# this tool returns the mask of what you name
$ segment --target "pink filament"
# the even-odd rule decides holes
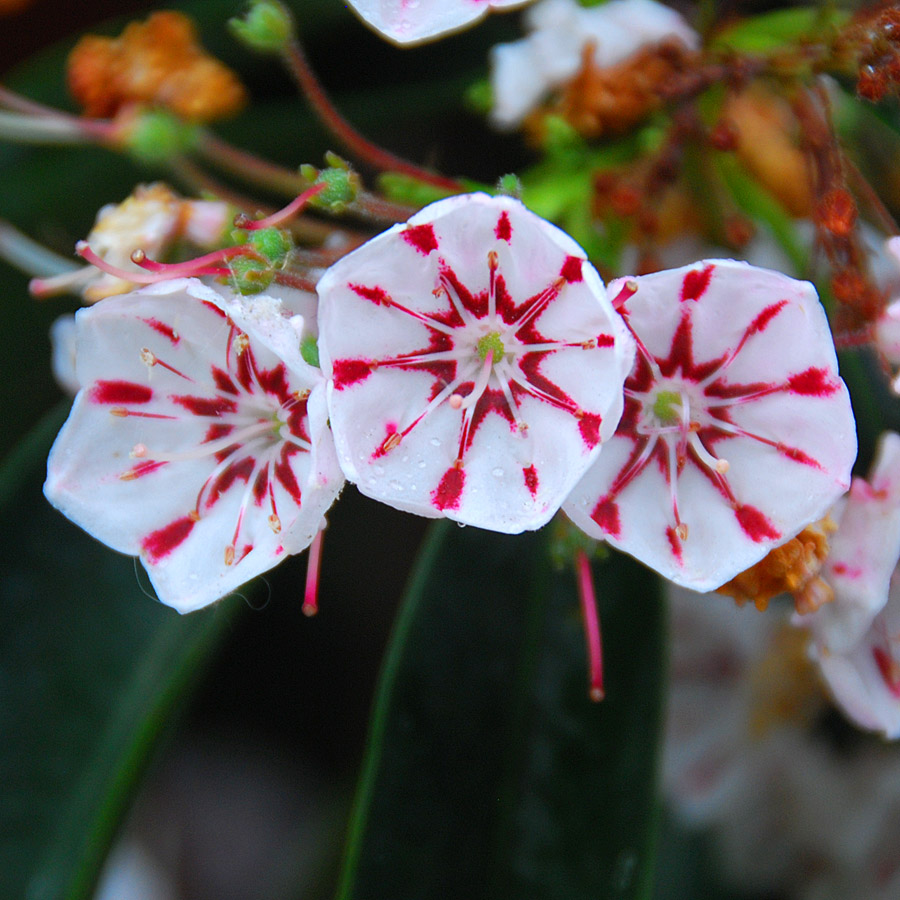
[[[593,578],[589,560],[584,550],[578,549],[575,560],[579,596],[583,614],[589,665],[590,698],[597,702],[603,699],[605,695],[603,680],[602,644],[599,618]]]
[[[319,575],[322,553],[324,531],[319,530],[314,538],[309,548],[308,555],[305,590],[302,611],[306,616],[314,616],[318,610],[318,597]]]
[[[314,185],[299,195],[287,206],[265,218],[257,220],[253,220],[241,215],[235,217],[235,226],[248,231],[254,231],[276,226],[296,216],[311,199],[323,191],[327,186],[324,182]]]

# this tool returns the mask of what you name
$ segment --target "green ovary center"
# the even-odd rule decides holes
[[[681,420],[683,399],[679,392],[667,390],[661,390],[656,396],[653,402],[652,409],[653,414],[661,425],[670,426],[678,424]]]
[[[490,332],[479,339],[476,345],[476,351],[483,362],[486,359],[489,353],[493,352],[492,362],[496,362],[505,354],[505,349],[499,332]]]

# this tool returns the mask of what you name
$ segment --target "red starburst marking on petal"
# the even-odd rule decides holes
[[[823,397],[833,395],[839,388],[839,384],[831,378],[828,369],[812,367],[803,372],[790,376],[787,382],[788,388],[792,393],[807,396],[816,396]]]
[[[618,504],[608,495],[601,498],[594,508],[591,514],[591,519],[606,533],[617,538],[621,536],[621,528]]]
[[[534,465],[533,464],[527,468],[523,468],[523,473],[525,484],[530,493],[533,498],[536,497],[539,484],[538,475]]]
[[[206,501],[206,507],[211,508],[220,499],[222,495],[230,489],[234,483],[240,480],[246,484],[253,473],[255,466],[254,458],[248,456],[238,462],[227,466],[213,483]]]
[[[290,464],[290,459],[295,453],[304,451],[294,445],[290,445],[283,448],[279,458],[274,467],[274,473],[277,479],[291,497],[297,506],[301,506],[302,496],[302,491],[296,479],[295,473]]]
[[[822,466],[817,460],[810,456],[800,449],[779,444],[776,449],[786,457],[794,461],[822,471]]]
[[[684,377],[697,382],[702,381],[722,366],[728,354],[715,359],[700,363],[695,362],[693,343],[693,324],[691,316],[692,309],[684,309],[680,321],[672,340],[669,355],[666,359],[657,359],[660,371],[666,377],[672,376],[679,368]]]
[[[98,380],[90,390],[89,397],[92,402],[99,404],[143,404],[149,402],[153,396],[152,389],[146,385],[120,380]]]
[[[391,301],[389,294],[381,288],[377,286],[373,287],[350,283],[348,287],[361,298],[369,300],[379,305],[389,305]]]
[[[236,395],[240,392],[227,372],[215,366],[210,368],[212,376],[217,389],[223,392]]]
[[[584,260],[574,256],[567,256],[560,271],[560,275],[566,282],[571,283],[581,282],[583,280],[582,267]]]
[[[602,348],[613,347],[615,344],[615,338],[611,335],[601,333],[597,336],[596,340],[598,348]]]
[[[438,244],[432,224],[427,223],[421,225],[411,226],[402,232],[402,237],[407,243],[424,256],[428,256],[432,252],[438,248]]]
[[[670,546],[673,555],[676,561],[679,565],[683,565],[683,550],[681,541],[675,528],[669,525],[666,529],[666,536]]]
[[[780,533],[760,510],[750,505],[742,505],[736,507],[734,511],[741,528],[750,539],[758,543],[768,540],[774,540],[781,537]]]
[[[187,395],[171,395],[170,400],[186,409],[194,415],[212,417],[217,417],[224,414],[237,412],[238,406],[235,401],[224,397],[199,397]]]
[[[340,391],[350,385],[363,381],[372,374],[372,361],[362,359],[343,359],[334,361],[333,368],[333,375],[334,389]]]
[[[142,321],[160,334],[167,338],[173,345],[178,345],[180,338],[171,326],[155,318],[143,318]]]
[[[872,654],[877,667],[882,678],[889,691],[895,698],[900,699],[900,667],[890,654],[880,647],[876,646],[872,648]]]
[[[511,241],[512,229],[507,211],[502,211],[495,228],[495,235],[498,240],[503,240],[509,243]]]
[[[703,296],[708,288],[710,282],[714,267],[713,265],[709,265],[700,270],[693,270],[687,273],[683,281],[680,297],[681,302],[689,300],[697,301]]]
[[[438,486],[431,494],[432,504],[439,510],[458,509],[461,495],[465,481],[465,473],[461,467],[453,466],[445,472]]]
[[[181,545],[188,536],[196,523],[196,519],[191,516],[184,516],[153,532],[141,542],[142,549],[151,563],[155,563],[172,553],[177,547]]]
[[[579,430],[583,439],[590,449],[594,447],[600,442],[599,432],[602,422],[602,418],[600,415],[591,413],[583,413],[578,419]]]
[[[464,450],[470,449],[476,433],[489,412],[494,412],[506,420],[511,430],[516,429],[515,421],[504,394],[501,390],[491,389],[486,389],[478,400],[473,411],[471,423],[466,436]],[[460,392],[466,386],[460,385]]]

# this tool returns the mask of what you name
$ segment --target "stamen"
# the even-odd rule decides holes
[[[468,409],[476,404],[483,394],[487,387],[491,375],[494,356],[494,349],[489,349],[470,394],[460,400],[459,406],[452,404],[453,408],[457,408]],[[460,397],[460,394],[454,394],[451,400],[455,397]]]
[[[496,274],[499,264],[499,258],[498,254],[494,249],[488,252],[489,282],[488,305],[488,316],[489,320],[493,320],[496,314]]]
[[[318,610],[318,597],[319,575],[322,553],[324,530],[319,530],[310,545],[308,553],[306,579],[302,612],[308,616],[314,616]]]
[[[577,549],[575,559],[578,591],[584,621],[589,667],[589,695],[591,700],[598,702],[604,699],[602,641],[593,576],[587,555],[583,549]]]
[[[638,290],[638,285],[636,281],[632,279],[627,279],[622,285],[620,292],[612,301],[613,308],[618,311]]]
[[[314,185],[299,195],[290,203],[282,209],[265,218],[256,220],[250,218],[244,214],[237,215],[234,220],[234,227],[248,231],[255,231],[270,227],[276,227],[291,219],[301,212],[305,205],[314,197],[323,191],[327,186],[324,182]]]

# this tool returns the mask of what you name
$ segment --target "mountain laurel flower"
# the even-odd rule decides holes
[[[493,9],[504,9],[522,6],[531,0],[348,0],[348,4],[364,23],[391,42],[403,46],[428,42],[473,25]]]
[[[593,64],[599,68],[617,65],[642,48],[668,40],[677,41],[692,50],[699,45],[699,36],[676,11],[654,0],[612,0],[597,7],[585,8],[574,0],[544,0],[527,11],[525,18],[530,34],[519,41],[497,45],[491,50],[492,122],[500,128],[514,128],[553,90],[569,82],[582,66],[584,48],[589,44],[594,45]]]
[[[157,182],[147,185],[139,185],[132,194],[119,204],[108,204],[100,209],[87,241],[95,253],[111,266],[136,273],[144,271],[130,259],[137,249],[156,260],[181,239],[201,248],[210,248],[219,244],[227,233],[234,217],[234,209],[225,202],[182,198],[163,183]],[[80,293],[85,301],[92,303],[109,296],[131,292],[135,287],[134,283],[88,265],[72,272],[33,280],[30,286],[33,295],[44,296],[71,291]]]
[[[508,534],[545,525],[613,432],[623,407],[622,383],[633,362],[634,344],[606,296],[604,285],[582,250],[572,239],[510,198],[472,194],[439,200],[341,259],[319,280],[319,351],[328,386],[330,419],[343,472],[363,493],[403,510],[430,517],[444,517]]]
[[[209,287],[196,279],[177,279],[158,283],[132,294],[110,298],[76,314],[76,366],[81,390],[50,454],[45,492],[51,503],[82,528],[117,551],[140,556],[161,601],[184,613],[207,605],[310,544],[323,525],[323,517],[344,483],[327,423],[325,383],[319,370],[303,362],[300,351],[302,317],[290,314],[280,300],[263,294],[248,299]]]
[[[701,591],[714,590],[817,519],[848,489],[856,448],[855,426],[848,392],[837,371],[837,360],[826,317],[811,284],[731,260],[712,260],[610,284],[610,293],[638,345],[636,363],[625,384],[625,410],[617,432],[563,507],[567,514],[592,537],[607,540],[677,583]]]
[[[820,575],[833,593],[833,600],[811,614],[794,616],[794,622],[811,632],[813,653],[838,704],[855,723],[893,738],[900,737],[900,580],[896,571],[900,557],[900,435],[890,432],[883,434],[868,480],[854,478],[849,494],[832,511],[838,525]]]

